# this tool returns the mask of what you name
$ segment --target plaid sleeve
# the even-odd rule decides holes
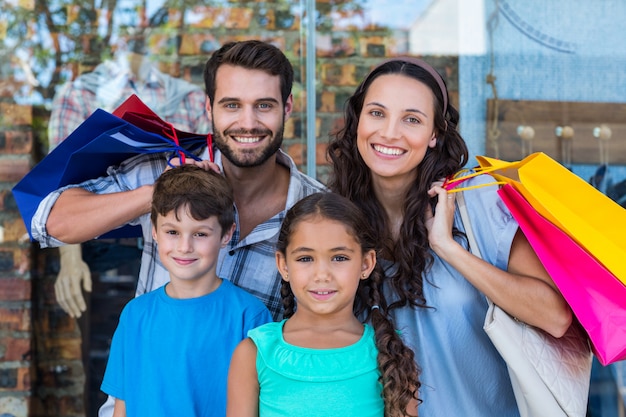
[[[79,187],[96,194],[107,194],[132,190],[144,185],[153,184],[157,177],[162,173],[166,166],[166,156],[162,154],[142,154],[124,161],[121,165],[108,168],[106,176],[88,180],[81,183],[64,186],[48,194],[39,204],[38,208],[31,221],[31,231],[35,240],[39,242],[42,248],[60,246],[65,244],[47,233],[46,224],[52,208],[61,193],[67,189]],[[137,219],[129,224],[138,224],[139,219]]]

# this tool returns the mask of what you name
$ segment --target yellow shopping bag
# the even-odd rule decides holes
[[[519,161],[510,162],[484,156],[477,156],[478,166],[472,174],[458,176],[446,182],[446,188],[453,192],[461,189],[455,187],[471,176],[488,173],[500,184],[509,183],[545,218],[571,237],[616,276],[622,283],[626,284],[626,210],[579,177],[544,153],[538,151]]]

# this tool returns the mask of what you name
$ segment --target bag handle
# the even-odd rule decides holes
[[[465,229],[465,233],[467,237],[471,253],[478,257],[482,259],[482,256],[479,248],[474,234],[472,228],[469,216],[464,197],[464,195],[461,191],[456,197],[460,215]]]
[[[464,169],[459,171],[451,176],[446,178],[442,187],[448,191],[448,193],[457,193],[468,190],[480,188],[493,185],[503,185],[507,183],[504,181],[496,180],[492,182],[465,187],[457,187],[462,183],[471,178],[484,174],[489,174],[502,168],[500,167],[490,166],[486,167],[478,166],[471,169]]]
[[[542,153],[538,152],[530,155],[522,160],[513,162],[482,156],[476,156],[479,165],[471,169],[463,169],[445,179],[443,186],[448,192],[453,193],[493,185],[505,185],[507,181],[499,179],[503,176],[495,172],[510,169],[516,169]],[[496,181],[492,182],[468,187],[457,187],[470,178],[483,174],[491,174]]]
[[[469,248],[471,253],[480,259],[484,259],[481,253],[476,240],[471,224],[463,193],[459,193],[456,197],[456,201],[457,201],[461,218],[465,229],[465,233],[468,240]],[[489,297],[485,296],[489,305],[495,305]],[[512,319],[516,321],[521,321],[514,317],[509,315]]]
[[[184,148],[181,144],[174,129],[173,134],[169,134],[164,130],[160,133],[148,131],[127,121],[133,128],[142,130],[146,134],[158,137],[164,142],[158,145],[153,143],[147,144],[133,139],[134,132],[127,126],[121,126],[107,131],[106,134],[110,138],[139,150],[142,149],[141,153],[150,154],[154,153],[173,152],[172,156],[168,158],[168,165],[173,166],[170,161],[174,158],[178,157],[181,159],[181,163],[185,163],[185,154],[197,161],[202,160],[191,152],[198,143],[193,143],[189,150]]]

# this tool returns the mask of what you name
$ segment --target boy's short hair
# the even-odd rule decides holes
[[[234,224],[234,202],[232,189],[225,177],[211,170],[207,171],[195,165],[182,165],[166,171],[154,182],[151,212],[152,223],[156,226],[156,222],[158,215],[166,216],[170,212],[175,211],[177,220],[179,216],[179,210],[184,209],[196,220],[204,220],[216,215],[222,230],[222,235]]]

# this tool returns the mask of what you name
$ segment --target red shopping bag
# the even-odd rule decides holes
[[[500,196],[516,220],[547,271],[550,275],[577,318],[588,334],[595,354],[603,366],[626,358],[626,287],[608,270],[584,249],[564,232],[538,213],[515,188],[507,183],[498,192]]]
[[[188,141],[197,139],[199,134],[182,131],[177,129],[171,124],[163,120],[155,113],[137,96],[134,93],[112,112],[112,114],[146,131],[164,136],[173,141],[177,146]],[[212,145],[212,135],[208,134],[206,137],[210,161],[214,161]],[[182,162],[184,163],[185,157],[184,151],[179,153]]]

